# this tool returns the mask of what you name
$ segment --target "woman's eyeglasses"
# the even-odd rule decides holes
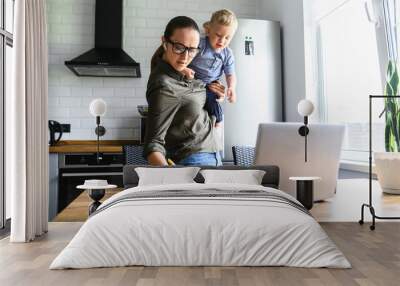
[[[173,42],[170,40],[166,40],[166,42],[171,44],[172,46],[172,51],[176,54],[180,55],[186,53],[184,52],[188,51],[188,56],[190,57],[194,57],[198,54],[200,50],[199,48],[195,48],[187,47],[186,46],[182,44],[177,42]]]

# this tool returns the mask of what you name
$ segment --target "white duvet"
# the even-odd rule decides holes
[[[216,189],[220,191],[229,190],[263,190],[284,196],[295,202],[298,201],[278,190],[261,186],[230,184],[182,184],[178,185],[137,187],[126,190],[115,195],[100,206],[103,210],[89,218],[72,240],[50,265],[50,269],[106,267],[135,265],[156,266],[282,266],[348,268],[352,266],[315,220],[309,215],[290,205],[256,198],[175,198],[156,198],[128,201],[112,204],[117,199],[133,192],[176,190],[191,190]]]

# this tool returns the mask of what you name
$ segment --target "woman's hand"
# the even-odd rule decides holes
[[[220,83],[219,81],[216,81],[209,84],[208,87],[212,92],[216,94],[217,97],[219,102],[222,102],[224,100],[225,96],[225,86]]]
[[[186,67],[186,68],[182,70],[183,75],[188,79],[190,80],[195,78],[194,77],[195,72],[191,69]]]
[[[147,157],[147,159],[150,165],[157,166],[167,166],[168,164],[166,159],[162,153],[160,152],[151,152]]]

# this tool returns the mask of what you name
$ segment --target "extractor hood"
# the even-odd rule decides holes
[[[81,55],[69,61],[65,61],[65,65],[78,76],[107,77],[141,77],[140,68],[140,64],[135,61],[126,53],[122,49],[122,10],[123,0],[96,0],[95,15],[95,47]]]

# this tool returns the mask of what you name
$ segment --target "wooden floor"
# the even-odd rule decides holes
[[[362,203],[368,203],[368,193],[369,183],[368,179],[360,179],[342,179],[338,180],[337,191],[336,195],[325,201],[315,204],[311,211],[312,214],[317,221],[322,222],[340,222],[344,221],[351,222],[355,222],[360,219],[361,207]],[[382,216],[391,216],[400,217],[400,195],[391,195],[383,193],[377,180],[373,180],[372,183],[373,204],[377,215]],[[371,221],[371,216],[368,209],[365,209],[365,215],[366,221]]]
[[[208,285],[247,286],[278,285],[369,285],[400,286],[400,224],[392,222],[381,223],[375,232],[370,231],[366,225],[361,226],[356,223],[325,223],[321,224],[331,238],[344,253],[354,267],[348,270],[336,269],[312,269],[281,267],[132,267],[77,270],[48,270],[48,266],[55,257],[70,240],[83,223],[50,223],[49,233],[43,237],[29,244],[8,244],[8,238],[0,241],[0,285],[5,286],[30,285],[58,285],[122,285],[151,286]]]

